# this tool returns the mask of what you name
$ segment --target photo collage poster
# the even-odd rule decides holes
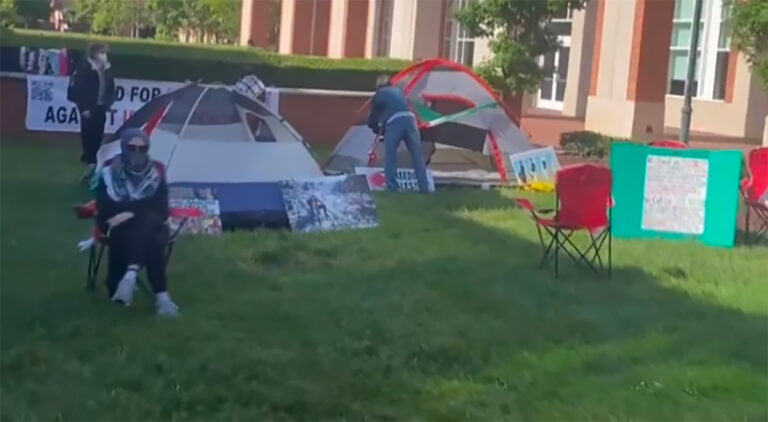
[[[221,234],[222,230],[221,214],[219,201],[215,189],[209,188],[197,188],[191,187],[171,186],[169,189],[169,208],[174,209],[185,210],[189,209],[194,210],[199,210],[203,215],[192,217],[176,216],[172,216],[170,223],[172,234],[179,229],[179,225],[183,223],[179,234],[206,235],[216,235]]]
[[[372,228],[378,226],[378,216],[374,200],[371,194],[366,177],[362,175],[350,175],[318,178],[314,179],[281,181],[280,185],[288,218],[292,231],[299,232],[318,232],[331,231],[355,228]]]

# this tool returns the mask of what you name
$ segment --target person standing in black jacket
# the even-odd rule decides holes
[[[87,60],[71,75],[68,90],[68,100],[76,104],[80,114],[82,147],[81,161],[89,166],[89,172],[95,166],[97,153],[101,145],[105,127],[106,115],[115,100],[115,84],[110,64],[107,58],[107,46],[103,44],[94,44],[89,47]]]
[[[110,298],[127,306],[131,304],[137,280],[137,274],[142,267],[146,268],[148,280],[155,294],[155,306],[157,314],[164,317],[175,317],[179,310],[168,294],[165,261],[165,252],[169,234],[166,222],[169,216],[169,202],[164,166],[160,163],[151,160],[149,156],[149,137],[140,129],[129,129],[122,132],[120,138],[121,153],[107,166],[102,169],[99,183],[96,189],[97,223],[101,231],[106,234],[109,247],[107,287]]]

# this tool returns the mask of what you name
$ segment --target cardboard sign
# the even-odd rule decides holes
[[[625,143],[615,143],[611,150],[611,166],[613,174],[613,194],[615,206],[612,212],[612,234],[617,237],[640,238],[662,237],[667,239],[697,240],[711,246],[732,247],[735,239],[738,205],[738,191],[742,153],[738,151],[678,150],[657,148]]]
[[[532,182],[543,182],[554,183],[557,171],[560,167],[555,150],[551,147],[546,147],[509,155],[512,170],[518,185],[526,185]]]
[[[382,168],[370,167],[355,167],[355,174],[365,176],[371,191],[382,191],[386,190],[386,177]],[[396,178],[398,185],[398,189],[402,191],[419,191],[418,181],[417,180],[415,170],[406,168],[404,169],[397,169]],[[428,188],[429,192],[434,192],[435,188],[434,177],[431,170],[427,169],[427,174]]]
[[[307,180],[294,180],[280,182],[281,189],[291,230],[299,232],[308,232],[329,231],[356,228],[370,228],[378,226],[378,217],[374,200],[370,193],[365,177],[357,175],[326,177]]]

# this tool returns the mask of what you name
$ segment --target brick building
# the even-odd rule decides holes
[[[694,0],[592,0],[584,10],[569,12],[551,22],[563,45],[557,51],[539,60],[547,75],[537,93],[525,96],[524,107],[527,113],[538,113],[580,120],[586,129],[624,137],[656,137],[679,128]],[[473,0],[281,0],[278,51],[285,54],[311,54],[332,57],[392,57],[412,60],[437,56],[446,57],[470,66],[480,63],[489,53],[487,40],[473,38],[453,18],[452,11]],[[744,56],[730,46],[727,9],[723,0],[704,0],[704,5],[692,131],[735,138],[768,139],[768,102],[757,78],[750,70]],[[269,0],[243,0],[241,44],[268,45]]]

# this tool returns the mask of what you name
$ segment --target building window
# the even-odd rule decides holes
[[[454,16],[455,12],[466,6],[470,0],[448,0],[443,45],[442,51],[444,57],[470,67],[473,65],[474,53],[474,38],[468,29],[457,21]]]
[[[548,30],[554,34],[561,36],[570,36],[572,31],[573,13],[572,9],[563,9],[555,13],[555,14],[547,25]]]
[[[699,33],[699,44],[697,52],[697,60],[693,86],[693,95],[699,98],[721,100],[725,98],[725,92],[730,54],[730,32],[728,26],[728,7],[724,0],[700,0],[703,2]],[[684,95],[685,83],[688,65],[688,52],[690,45],[693,23],[693,11],[696,0],[675,0],[675,6],[670,53],[668,93],[674,95]]]
[[[554,51],[539,57],[539,64],[542,68],[543,74],[539,90],[537,107],[562,110],[568,76],[569,59],[572,24],[572,10],[565,9],[555,15],[547,25],[547,29],[558,37],[559,47]]]
[[[388,57],[390,52],[391,32],[392,28],[393,4],[394,0],[381,0],[379,4],[380,6],[378,23],[377,42],[375,55],[379,57]]]

